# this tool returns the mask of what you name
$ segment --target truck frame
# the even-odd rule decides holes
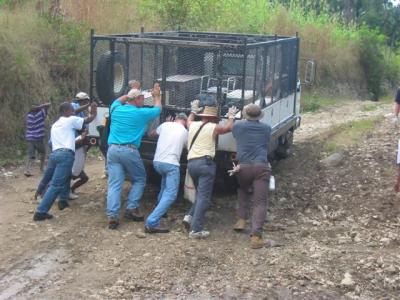
[[[90,49],[90,97],[100,102],[97,119],[89,125],[89,133],[95,145],[99,136],[96,127],[100,124],[112,101],[127,92],[129,81],[133,79],[140,81],[146,98],[145,104],[152,104],[150,90],[155,82],[159,82],[161,86],[163,110],[159,119],[151,125],[151,129],[165,121],[168,116],[173,116],[180,112],[190,113],[190,102],[199,98],[201,105],[216,105],[219,109],[221,122],[227,122],[226,112],[232,104],[242,110],[244,106],[250,103],[259,104],[265,114],[261,121],[271,125],[272,133],[269,155],[287,156],[293,141],[293,133],[300,124],[300,84],[298,79],[299,39],[297,35],[293,37],[282,36],[211,32],[170,31],[164,32],[146,32],[142,28],[141,33],[97,35],[91,30]],[[216,160],[219,169],[223,171],[230,167],[236,159],[236,144],[231,133],[219,137],[217,145]],[[140,150],[143,160],[148,162],[152,161],[155,152],[156,140],[144,135]],[[186,163],[186,155],[182,154],[182,163]],[[241,119],[241,111],[236,117]]]

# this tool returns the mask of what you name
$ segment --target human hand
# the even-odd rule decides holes
[[[158,95],[158,98],[161,94],[161,89],[159,84],[157,83],[155,83],[152,90],[151,89],[151,93],[153,97],[157,97]]]
[[[233,106],[229,108],[228,113],[228,115],[227,113],[229,119],[234,119],[239,110],[236,106]]]
[[[232,170],[228,170],[228,172],[229,176],[233,176],[234,175],[240,171],[240,167],[239,163],[237,166],[233,161],[232,165],[233,164]]]
[[[195,113],[196,114],[200,112],[203,109],[199,107],[200,101],[196,99],[197,100],[192,101],[191,104],[191,112]]]

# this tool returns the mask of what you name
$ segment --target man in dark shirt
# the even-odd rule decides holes
[[[234,226],[235,231],[243,231],[246,225],[246,221],[249,217],[249,209],[251,200],[253,200],[253,205],[251,221],[251,240],[250,247],[255,249],[263,247],[274,241],[267,241],[262,238],[262,233],[266,215],[267,199],[267,192],[270,175],[270,170],[267,159],[267,151],[271,133],[271,129],[269,125],[258,121],[263,118],[263,113],[259,106],[255,104],[249,104],[243,110],[243,115],[244,119],[235,123],[233,127],[232,132],[237,144],[237,155],[240,167],[237,176],[239,185],[238,192],[238,199],[239,203],[237,212],[239,219]]]
[[[26,116],[26,126],[25,137],[28,144],[27,158],[25,170],[24,174],[28,177],[32,175],[30,169],[32,162],[36,157],[36,150],[40,156],[40,171],[43,172],[44,165],[46,152],[45,149],[44,139],[45,135],[45,121],[47,116],[47,112],[50,105],[50,103],[39,105],[33,105],[31,109]]]

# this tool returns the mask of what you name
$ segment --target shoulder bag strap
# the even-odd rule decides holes
[[[208,122],[206,122],[202,124],[195,134],[192,140],[190,145],[189,150],[190,151],[193,145],[199,134],[201,130]]]

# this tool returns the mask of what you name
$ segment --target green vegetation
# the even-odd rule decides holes
[[[302,112],[315,112],[319,110],[324,107],[336,105],[338,104],[338,100],[335,98],[327,96],[322,96],[315,94],[307,93],[303,93],[301,99],[301,108]]]
[[[373,131],[377,124],[384,119],[381,117],[375,117],[373,118],[365,119],[354,121],[334,127],[330,131],[324,145],[324,151],[330,154],[339,151],[348,146],[356,145],[362,141],[367,135]]]
[[[253,1],[231,0],[115,0],[111,1],[97,0],[86,1],[66,0],[0,0],[0,72],[2,76],[0,83],[0,103],[2,110],[0,121],[0,138],[2,142],[0,157],[16,155],[14,149],[23,149],[24,116],[32,103],[52,101],[53,105],[50,118],[54,118],[57,104],[71,98],[79,90],[88,90],[89,29],[94,28],[99,33],[138,32],[143,24],[146,31],[179,29],[290,35],[298,32],[301,40],[299,75],[304,76],[304,60],[313,59],[317,62],[317,74],[315,86],[303,88],[302,111],[315,111],[326,105],[331,105],[341,98],[381,99],[385,92],[398,84],[400,77],[399,27],[400,17],[400,7],[393,7],[388,1],[308,0],[269,0]]]

